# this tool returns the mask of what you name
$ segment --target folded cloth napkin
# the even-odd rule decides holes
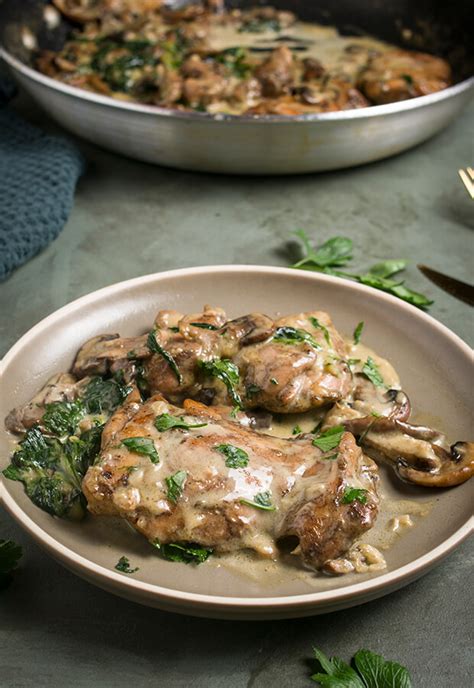
[[[7,106],[15,90],[12,82],[2,77],[0,81],[0,280],[4,279],[16,268],[28,260],[56,238],[66,223],[72,207],[76,183],[85,166],[82,156],[73,144],[65,139],[49,135],[24,120]]]

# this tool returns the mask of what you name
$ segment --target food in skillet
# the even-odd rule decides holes
[[[348,560],[341,560],[363,532],[373,527],[379,508],[378,469],[373,459],[391,462],[400,478],[420,485],[445,487],[462,483],[474,474],[474,444],[459,442],[450,447],[444,435],[429,428],[409,424],[410,404],[389,364],[361,347],[359,325],[354,342],[345,342],[326,313],[319,310],[276,319],[256,312],[230,321],[223,310],[206,306],[201,314],[183,315],[175,311],[159,311],[151,333],[131,338],[102,334],[82,345],[70,373],[56,375],[28,405],[13,410],[5,420],[9,431],[25,434],[4,476],[22,481],[30,498],[39,506],[57,516],[80,517],[86,505],[93,514],[121,516],[171,558],[170,547],[203,561],[211,549],[219,553],[249,548],[262,556],[276,557],[280,547],[288,547],[307,567],[335,573],[351,570]],[[301,412],[310,413],[315,425],[306,432],[296,425],[290,438],[272,436],[272,424]]]
[[[53,0],[55,6],[78,26],[60,52],[42,51],[37,56],[36,65],[40,71],[67,84],[117,98],[177,109],[233,114],[271,114],[292,115],[330,112],[398,101],[442,90],[451,84],[451,69],[443,59],[419,52],[403,50],[369,37],[341,37],[335,28],[300,22],[293,13],[268,7],[257,7],[247,10],[225,9],[223,0],[209,0],[172,10],[159,0]]]

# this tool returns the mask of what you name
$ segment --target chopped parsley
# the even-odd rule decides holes
[[[255,495],[253,499],[254,500],[240,499],[240,503],[257,508],[263,510],[271,511],[275,511],[276,507],[272,505],[271,498],[272,496],[270,491],[265,491]]]
[[[175,360],[172,355],[159,344],[156,338],[155,331],[151,331],[148,336],[147,341],[147,345],[150,351],[153,353],[161,355],[168,364],[175,376],[177,380],[179,385],[182,385],[183,379]]]
[[[354,669],[337,657],[328,658],[321,650],[314,649],[314,654],[318,664],[319,671],[312,676],[312,680],[318,683],[323,688],[413,688],[411,678],[407,669],[396,662],[386,661],[383,657],[365,649],[358,650],[353,659]]]
[[[214,331],[221,329],[216,326],[208,323],[202,322],[193,322],[189,325],[199,328]]]
[[[330,451],[338,447],[345,431],[344,425],[337,425],[321,433],[315,438],[313,439],[312,444],[324,452]]]
[[[19,561],[22,555],[22,547],[10,540],[4,540],[0,539],[0,590],[6,588],[12,580],[12,573],[16,568]]]
[[[312,324],[316,329],[320,329],[323,333],[326,343],[330,346],[331,342],[330,334],[326,326],[325,326],[315,317],[312,316],[309,318]]]
[[[354,331],[353,336],[353,341],[354,345],[355,345],[359,344],[364,326],[364,322],[362,321],[360,322],[359,322]]]
[[[355,501],[357,501],[365,505],[367,501],[367,490],[363,489],[349,487],[345,489],[341,502],[344,504],[349,504]]]
[[[292,435],[298,435],[302,433],[303,432],[301,427],[298,424],[294,426],[292,430]]]
[[[193,544],[175,543],[169,543],[163,544],[158,541],[160,540],[154,540],[151,544],[159,551],[164,558],[170,561],[190,564],[190,563],[198,565],[206,561],[209,556],[213,553],[212,549]]]
[[[128,574],[132,574],[139,570],[139,567],[133,568],[130,567],[130,563],[128,557],[122,556],[114,567],[117,571]]]
[[[181,497],[187,477],[187,472],[182,470],[170,476],[165,478],[165,480],[167,487],[167,497],[171,502],[177,503],[178,499]]]
[[[154,425],[159,432],[164,432],[171,429],[181,429],[188,430],[207,426],[207,423],[191,424],[187,423],[182,416],[178,417],[166,413],[156,416],[154,421]]]
[[[377,387],[383,387],[385,384],[382,376],[380,372],[379,368],[372,358],[369,356],[362,369],[362,373]]]
[[[247,466],[249,462],[249,458],[247,452],[240,448],[230,444],[220,444],[213,448],[225,456],[225,465],[229,468],[243,468]]]
[[[321,346],[310,333],[305,330],[286,326],[276,328],[275,334],[273,336],[273,340],[284,344],[292,345],[302,343],[308,343],[316,349],[321,350]]]
[[[141,455],[145,455],[149,457],[151,462],[155,464],[159,463],[159,457],[152,439],[145,437],[130,437],[122,440],[122,444],[125,446],[131,451]]]
[[[239,370],[237,366],[228,359],[215,359],[211,361],[199,361],[198,364],[202,371],[207,375],[219,379],[226,387],[235,408],[242,408],[242,400],[237,390],[240,381]]]

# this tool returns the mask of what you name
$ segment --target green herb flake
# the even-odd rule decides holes
[[[114,567],[119,572],[128,574],[132,574],[139,570],[139,567],[133,568],[130,567],[130,563],[128,557],[122,556]]]
[[[177,503],[178,499],[181,497],[187,477],[187,472],[182,470],[170,476],[165,478],[165,480],[167,487],[167,497],[171,502]]]
[[[80,400],[69,402],[56,402],[50,403],[45,406],[45,411],[41,420],[41,425],[48,431],[59,436],[71,435],[74,434],[80,421],[81,421],[86,413],[84,403]]]
[[[314,647],[314,655],[321,670],[310,678],[324,688],[413,688],[411,678],[407,669],[398,663],[387,661],[381,656],[367,650],[362,649],[357,652],[353,659],[354,668],[347,664],[338,657],[328,657],[321,651]]]
[[[317,342],[311,334],[305,330],[287,326],[283,326],[276,329],[276,330],[273,336],[273,340],[280,343],[288,345],[293,345],[303,343],[307,343],[317,350],[321,350],[322,349],[321,345]]]
[[[331,342],[330,334],[326,326],[325,326],[315,317],[310,316],[312,317],[309,318],[314,327],[322,331],[326,342],[330,346]]]
[[[330,451],[338,447],[345,431],[344,425],[337,425],[321,433],[317,437],[313,439],[312,444],[324,452]]]
[[[16,567],[22,555],[22,547],[10,540],[6,540],[0,539],[0,590],[6,588],[10,583],[12,579],[12,574]]]
[[[152,439],[145,437],[130,437],[122,440],[122,444],[131,451],[138,454],[148,456],[151,462],[155,464],[159,463],[159,457]]]
[[[214,447],[215,450],[221,453],[226,457],[225,464],[228,468],[243,468],[247,466],[249,462],[249,458],[247,452],[240,448],[230,444],[221,444]]]
[[[211,361],[199,361],[198,364],[200,368],[206,375],[217,378],[225,385],[235,408],[242,408],[242,400],[237,390],[240,380],[239,370],[237,366],[228,359],[215,359]]]
[[[341,502],[344,504],[349,504],[355,501],[357,501],[365,505],[367,501],[367,490],[363,489],[349,487],[345,489]]]
[[[292,429],[292,435],[298,435],[302,433],[303,431],[301,427],[297,423]]]
[[[195,327],[212,331],[215,331],[219,329],[217,326],[208,323],[202,322],[194,322],[190,323],[190,325]]]
[[[207,423],[190,424],[186,422],[182,416],[178,417],[166,413],[157,416],[154,421],[154,425],[159,432],[164,432],[173,429],[181,429],[188,430],[207,426]]]
[[[151,331],[148,336],[147,341],[147,345],[150,351],[153,353],[161,355],[168,364],[173,372],[177,380],[179,385],[182,385],[183,379],[175,360],[172,355],[159,344],[157,340],[155,331]]]
[[[150,543],[155,547],[166,560],[188,564],[194,564],[198,565],[206,561],[209,556],[213,553],[212,549],[193,544],[175,543],[161,544],[158,539]]]
[[[401,77],[402,78],[405,80],[408,85],[413,85],[413,78],[411,75],[407,74],[402,74]]]
[[[272,505],[271,500],[272,495],[270,491],[265,491],[255,495],[253,499],[254,500],[240,499],[240,503],[263,510],[270,511],[275,511],[276,507]]]
[[[279,384],[277,379],[273,377],[271,378],[270,379],[270,383],[274,385],[278,385]]]
[[[364,326],[364,322],[360,321],[356,327],[353,334],[353,341],[354,345],[358,345],[360,342],[362,333]]]
[[[362,373],[377,387],[383,387],[385,384],[383,378],[377,365],[371,357],[369,356],[362,369]]]

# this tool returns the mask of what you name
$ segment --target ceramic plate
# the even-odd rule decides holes
[[[365,320],[364,343],[392,362],[415,409],[423,409],[423,416],[454,440],[469,439],[472,368],[471,349],[453,333],[426,314],[382,292],[333,277],[288,269],[250,266],[227,266],[177,270],[134,279],[114,285],[74,301],[37,324],[8,352],[1,363],[2,383],[0,414],[2,419],[12,407],[27,402],[52,374],[69,369],[78,348],[89,337],[109,331],[131,336],[148,330],[158,309],[169,308],[196,313],[207,303],[223,306],[231,317],[254,311],[263,311],[270,316],[314,309],[328,310],[340,331],[350,335],[358,321]],[[415,519],[417,524],[386,551],[387,569],[376,574],[352,574],[338,578],[294,575],[280,578],[262,568],[258,574],[243,574],[219,562],[218,556],[199,567],[162,561],[144,539],[123,523],[87,517],[81,524],[54,519],[34,506],[26,497],[20,484],[2,479],[0,496],[6,508],[24,529],[56,559],[83,578],[107,590],[140,603],[182,613],[223,618],[282,618],[317,614],[356,605],[395,590],[425,573],[461,542],[472,529],[472,486],[468,483],[446,491],[418,488],[400,483],[387,471],[383,479],[388,498],[418,503],[429,515]],[[114,565],[123,554],[140,570],[131,577],[114,570]],[[11,439],[2,427],[0,468],[6,467],[11,449]]]

